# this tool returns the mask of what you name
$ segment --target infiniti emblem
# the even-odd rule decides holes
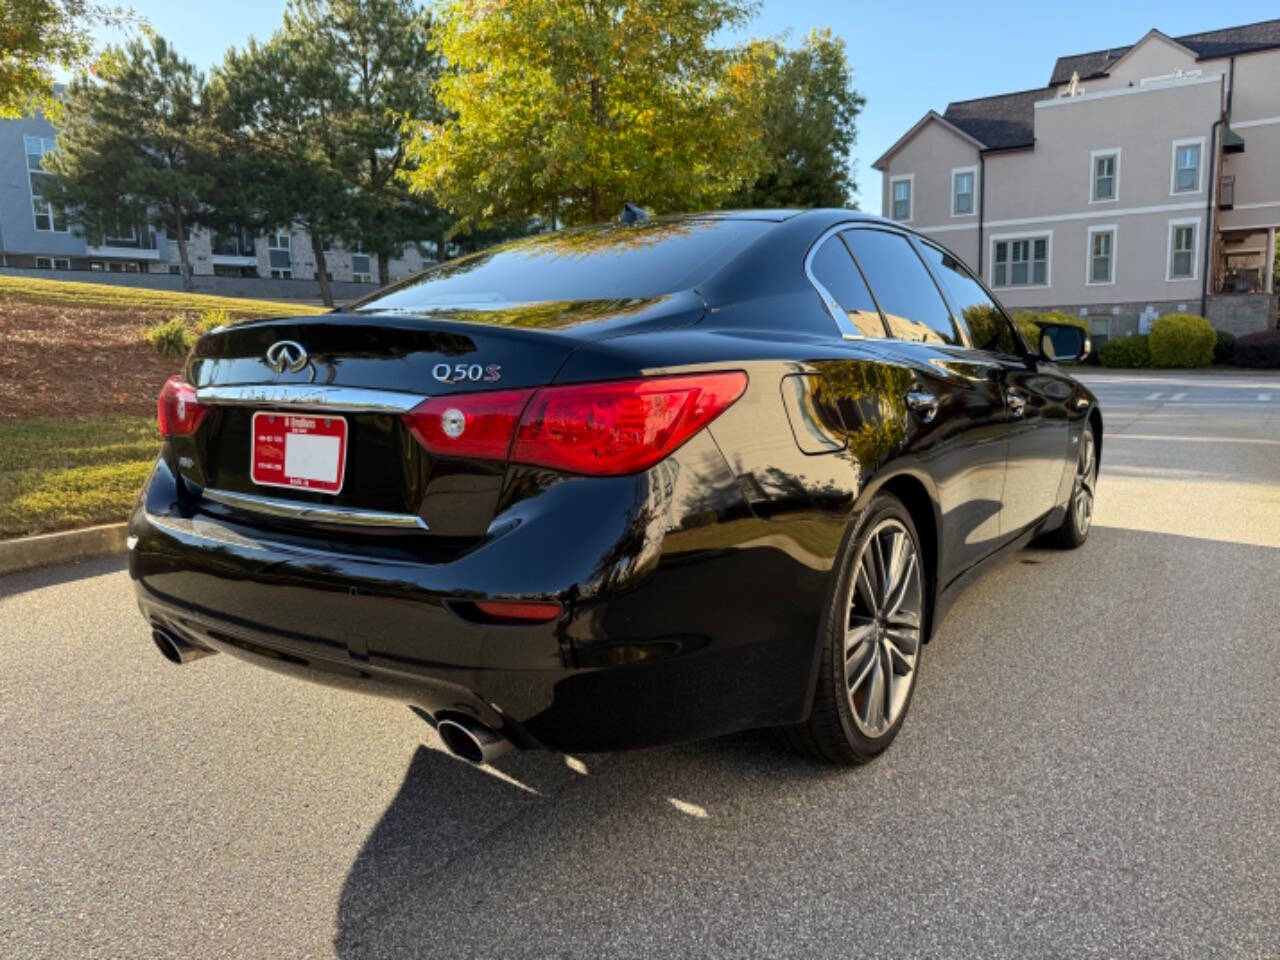
[[[274,343],[267,350],[265,356],[267,364],[278,373],[291,372],[298,372],[309,364],[309,358],[304,346],[294,341],[286,340]]]

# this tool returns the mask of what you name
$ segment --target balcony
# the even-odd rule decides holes
[[[87,243],[87,253],[92,256],[103,257],[118,257],[133,260],[143,259],[150,260],[160,260],[156,234],[148,228],[134,228],[130,231],[117,230],[117,236],[104,236],[93,242]]]
[[[256,252],[254,239],[244,232],[237,234],[226,234],[214,233],[211,238],[211,252],[214,263],[240,266],[256,264]]]
[[[1234,206],[1234,197],[1235,175],[1223,175],[1220,180],[1218,199],[1218,209],[1223,210],[1231,210]]]

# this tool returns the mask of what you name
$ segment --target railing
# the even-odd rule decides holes
[[[226,236],[218,234],[214,234],[211,240],[211,251],[213,255],[221,256],[248,257],[255,256],[255,245],[253,239],[245,236]]]
[[[1235,175],[1223,175],[1220,180],[1219,194],[1218,199],[1218,208],[1222,210],[1228,210],[1233,209],[1234,203],[1234,197]]]

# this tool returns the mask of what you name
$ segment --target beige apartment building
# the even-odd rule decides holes
[[[1153,318],[1172,311],[1204,313],[1217,328],[1239,333],[1276,326],[1278,298],[1273,266],[1280,218],[1280,19],[1175,38],[1153,30],[1131,46],[1059,58],[1046,87],[949,104],[942,115],[931,110],[872,165],[883,173],[882,213],[941,241],[974,267],[1010,309],[1061,309],[1089,319],[1098,341],[1146,330]]]

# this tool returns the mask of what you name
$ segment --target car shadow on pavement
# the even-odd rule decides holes
[[[624,877],[633,877],[647,851],[664,860],[683,851],[697,854],[713,836],[732,845],[740,821],[790,820],[808,791],[826,789],[835,779],[854,790],[850,770],[821,766],[792,754],[767,731],[752,731],[706,741],[634,752],[574,757],[538,752],[507,754],[491,768],[475,767],[426,746],[416,751],[395,798],[365,842],[344,883],[338,907],[335,952],[344,959],[398,955],[507,956],[523,941],[532,955],[547,955],[547,944],[559,942],[566,951],[595,953],[595,946],[564,930],[565,941],[541,928],[559,921],[541,915],[535,905],[540,893],[556,904],[575,899],[571,889],[581,886],[582,903],[601,897],[600,872],[616,865]]]
[[[125,554],[113,554],[98,558],[0,575],[0,600],[28,591],[111,574],[127,569],[128,560]]]

